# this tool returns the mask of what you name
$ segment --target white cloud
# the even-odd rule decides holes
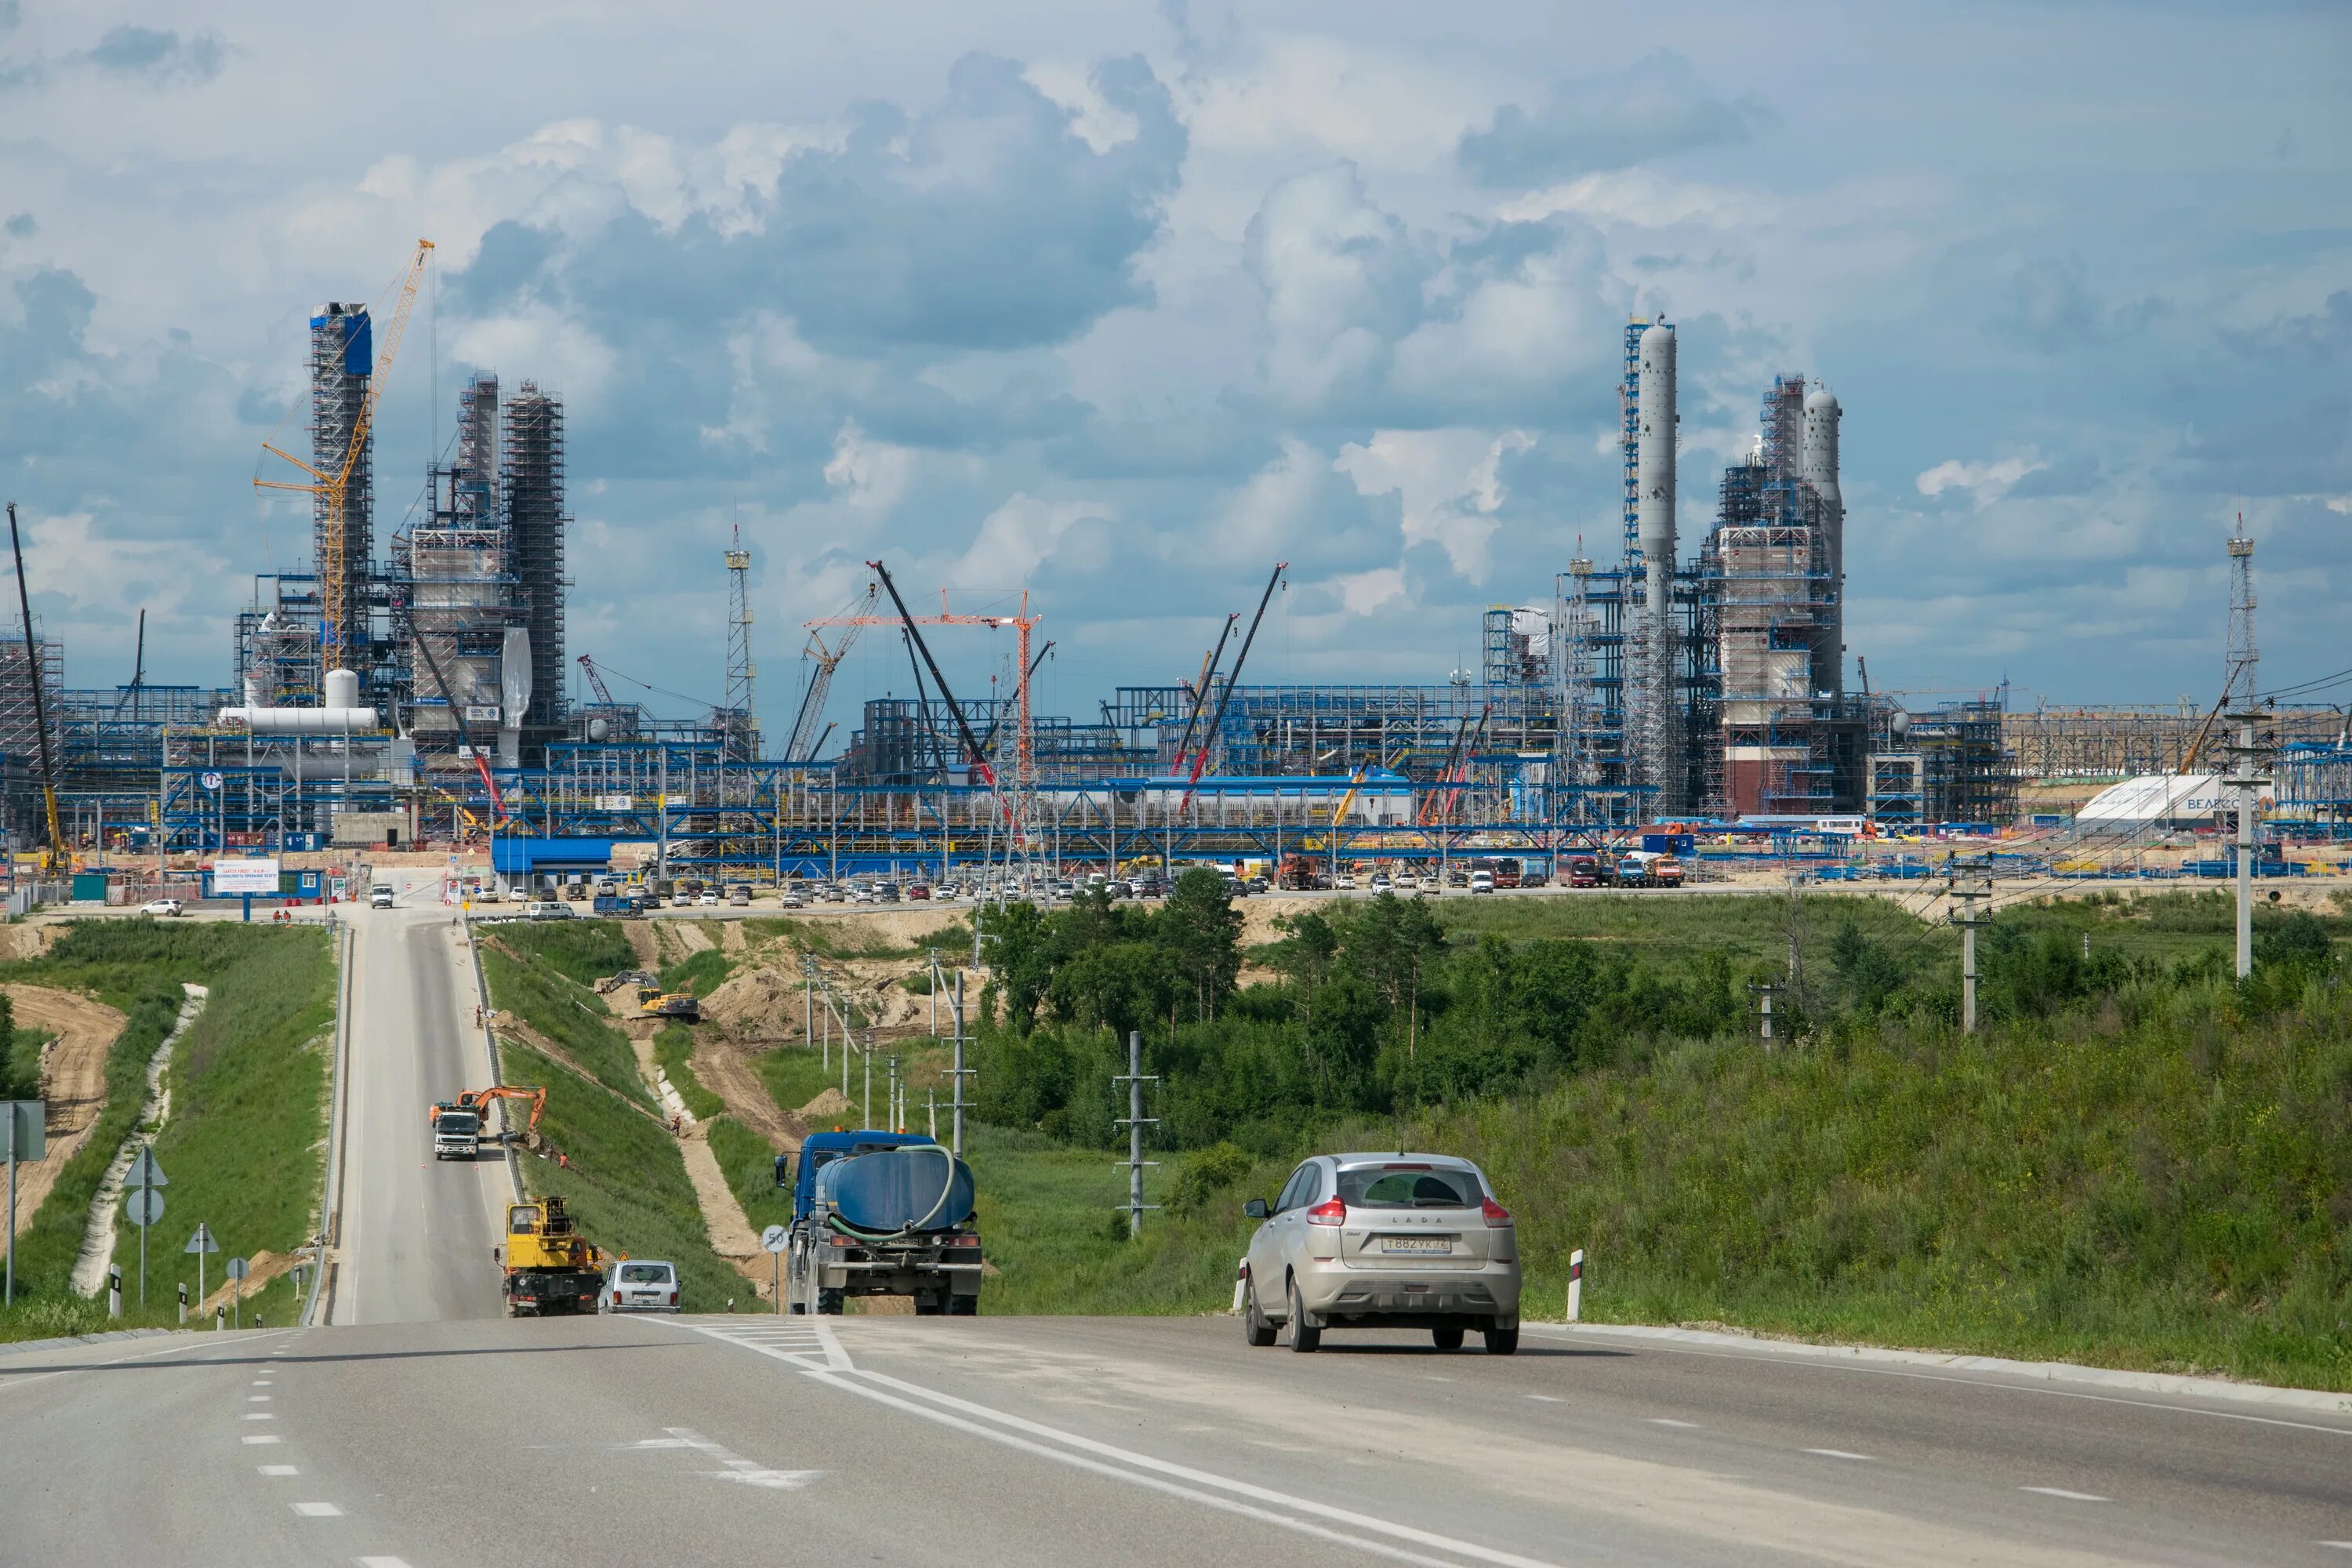
[[[1503,459],[1532,448],[1536,438],[1517,428],[1494,435],[1466,428],[1427,431],[1381,430],[1367,444],[1344,446],[1336,463],[1363,495],[1397,493],[1402,504],[1402,543],[1435,542],[1444,549],[1454,572],[1474,584],[1484,581],[1489,569],[1488,543],[1499,524],[1496,515],[1507,494],[1499,475]]]
[[[854,510],[869,515],[887,512],[905,493],[915,458],[911,449],[870,439],[854,420],[846,421],[836,435],[832,456],[822,471],[826,483],[844,492],[844,499]]]
[[[1066,532],[1080,520],[1109,516],[1108,509],[1088,501],[1046,501],[1017,491],[983,521],[971,543],[949,576],[952,585],[985,588],[1018,587],[1045,562]]]
[[[1458,72],[1366,46],[1360,40],[1312,35],[1279,35],[1266,38],[1247,61],[1193,82],[1185,118],[1195,146],[1212,157],[1259,160],[1273,153],[1305,150],[1318,157],[1341,157],[1393,169],[1424,169],[1450,160],[1456,139],[1487,107],[1484,94]]]
[[[1982,508],[2000,499],[2027,475],[2050,466],[2037,458],[2016,457],[1979,462],[1949,459],[1919,474],[1915,481],[1920,495],[1935,498],[1952,489],[1966,491],[1978,508]]]

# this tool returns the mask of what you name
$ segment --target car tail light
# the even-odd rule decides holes
[[[1510,1212],[1490,1197],[1484,1197],[1481,1203],[1482,1213],[1486,1225],[1491,1228],[1514,1228],[1514,1221]]]
[[[623,1301],[623,1293],[617,1289],[613,1291],[613,1304],[616,1306],[621,1305]]]
[[[1306,1219],[1310,1225],[1337,1226],[1344,1224],[1347,1215],[1346,1204],[1339,1198],[1335,1196],[1306,1209]]]
[[[668,1294],[668,1304],[675,1306],[678,1300],[678,1292],[674,1288]]]

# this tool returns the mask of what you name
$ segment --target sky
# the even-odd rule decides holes
[[[532,380],[566,400],[572,513],[571,639],[663,712],[721,695],[729,539],[750,545],[762,719],[788,728],[805,677],[801,622],[846,610],[878,557],[924,605],[1040,615],[1039,711],[1090,719],[1114,687],[1188,677],[1230,612],[1253,608],[1274,561],[1291,563],[1249,664],[1253,679],[1427,683],[1475,664],[1483,608],[1543,604],[1578,547],[1608,565],[1620,539],[1615,381],[1629,315],[1666,315],[1680,335],[1684,552],[1709,524],[1718,469],[1753,447],[1759,400],[1775,373],[1823,379],[1843,403],[1849,642],[1878,690],[1962,694],[2010,682],[2012,703],[2212,701],[2222,683],[2227,539],[2240,515],[2256,541],[2263,687],[2343,668],[2352,549],[2352,13],[2336,5],[2005,3],[1741,6],[933,0],[834,5],[419,4],[331,18],[314,5],[0,0],[0,468],[27,528],[27,583],[76,686],[127,681],[142,607],[151,680],[225,682],[232,618],[260,572],[305,564],[308,500],[255,491],[265,441],[300,443],[307,316],[323,300],[385,302],[419,237],[436,248],[378,416],[377,548],[415,503],[468,374]],[[876,636],[841,667],[833,714],[912,686],[906,649]],[[1010,667],[1009,633],[934,634],[959,691]]]

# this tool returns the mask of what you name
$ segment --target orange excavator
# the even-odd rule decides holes
[[[520,1131],[509,1131],[507,1140],[520,1142],[526,1149],[538,1150],[541,1143],[539,1127],[548,1100],[545,1088],[499,1085],[481,1089],[462,1091],[455,1100],[439,1102],[432,1107],[427,1119],[437,1128],[445,1112],[472,1118],[478,1129],[488,1121],[489,1106],[496,1100],[529,1100],[531,1106],[527,1123]]]

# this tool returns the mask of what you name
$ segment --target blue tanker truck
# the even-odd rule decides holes
[[[786,1252],[786,1299],[793,1313],[840,1314],[847,1296],[911,1296],[918,1315],[976,1315],[982,1271],[982,1244],[974,1218],[974,1185],[970,1165],[929,1136],[867,1130],[811,1134],[797,1153],[775,1160],[776,1184],[793,1192],[793,1216]]]

